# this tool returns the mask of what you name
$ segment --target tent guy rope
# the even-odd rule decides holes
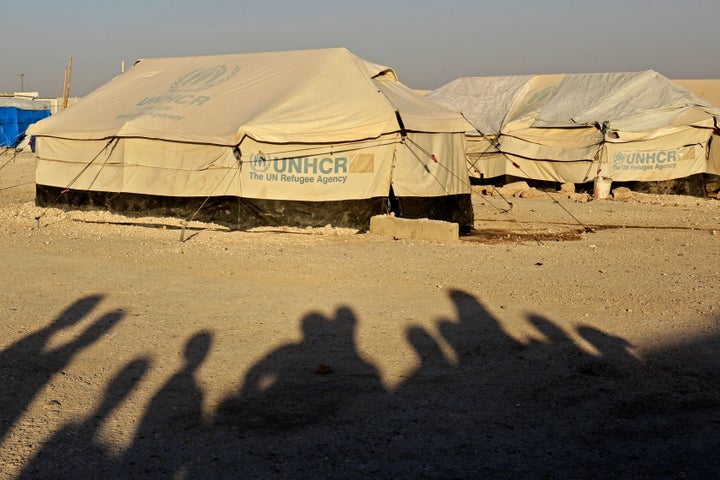
[[[113,137],[102,148],[80,171],[65,187],[56,197],[52,203],[53,204],[57,203],[61,196],[68,192],[72,186],[80,177],[100,156],[114,141],[117,146],[118,137]],[[39,227],[41,218],[44,216],[51,207],[47,206],[39,215],[35,217],[37,227]],[[106,164],[109,157],[115,149],[113,147],[107,157],[103,166]]]
[[[507,160],[527,178],[531,178],[522,168],[518,163],[510,159],[505,152],[502,151],[498,139],[494,139],[487,136],[461,112],[461,115],[467,120],[469,124],[473,126],[478,133],[495,147],[498,152],[502,154],[505,159]],[[556,199],[546,191],[542,190],[548,197],[579,225],[583,228],[586,233],[591,233],[595,231],[588,226],[571,213],[571,212]]]

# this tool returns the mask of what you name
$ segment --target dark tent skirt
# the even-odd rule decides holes
[[[424,218],[459,223],[461,233],[466,233],[473,229],[473,213],[470,194],[453,195],[441,197],[393,197],[390,201],[387,196],[368,199],[314,202],[306,201],[270,200],[242,198],[232,196],[210,197],[175,197],[139,194],[87,191],[74,190],[42,185],[36,185],[36,206],[45,207],[106,210],[129,216],[167,216],[219,224],[238,230],[245,230],[257,227],[322,227],[328,225],[341,228],[353,228],[363,231],[368,230],[371,216],[394,212],[398,217],[411,219]]]

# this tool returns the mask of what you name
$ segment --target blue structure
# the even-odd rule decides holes
[[[9,97],[0,97],[0,147],[15,147],[22,140],[29,125],[49,116],[50,116],[50,106],[47,102],[34,100],[25,98]]]

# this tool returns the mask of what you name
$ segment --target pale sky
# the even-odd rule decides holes
[[[403,84],[419,89],[434,89],[459,77],[547,73],[580,73],[655,70],[670,78],[720,78],[720,0],[589,1],[583,0],[413,0],[367,0],[363,2],[314,0],[129,0],[121,1],[81,0],[27,0],[14,2],[5,1],[2,7],[0,92],[37,91],[45,97],[62,96],[65,69],[72,55],[71,96],[84,96],[120,73],[123,60],[128,69],[136,59],[146,58],[260,52],[335,47],[345,47],[366,60],[394,68]]]

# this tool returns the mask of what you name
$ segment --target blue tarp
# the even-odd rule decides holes
[[[14,147],[22,140],[29,125],[49,116],[50,112],[49,106],[45,103],[28,101],[24,102],[13,99],[9,101],[0,102],[0,147]]]

